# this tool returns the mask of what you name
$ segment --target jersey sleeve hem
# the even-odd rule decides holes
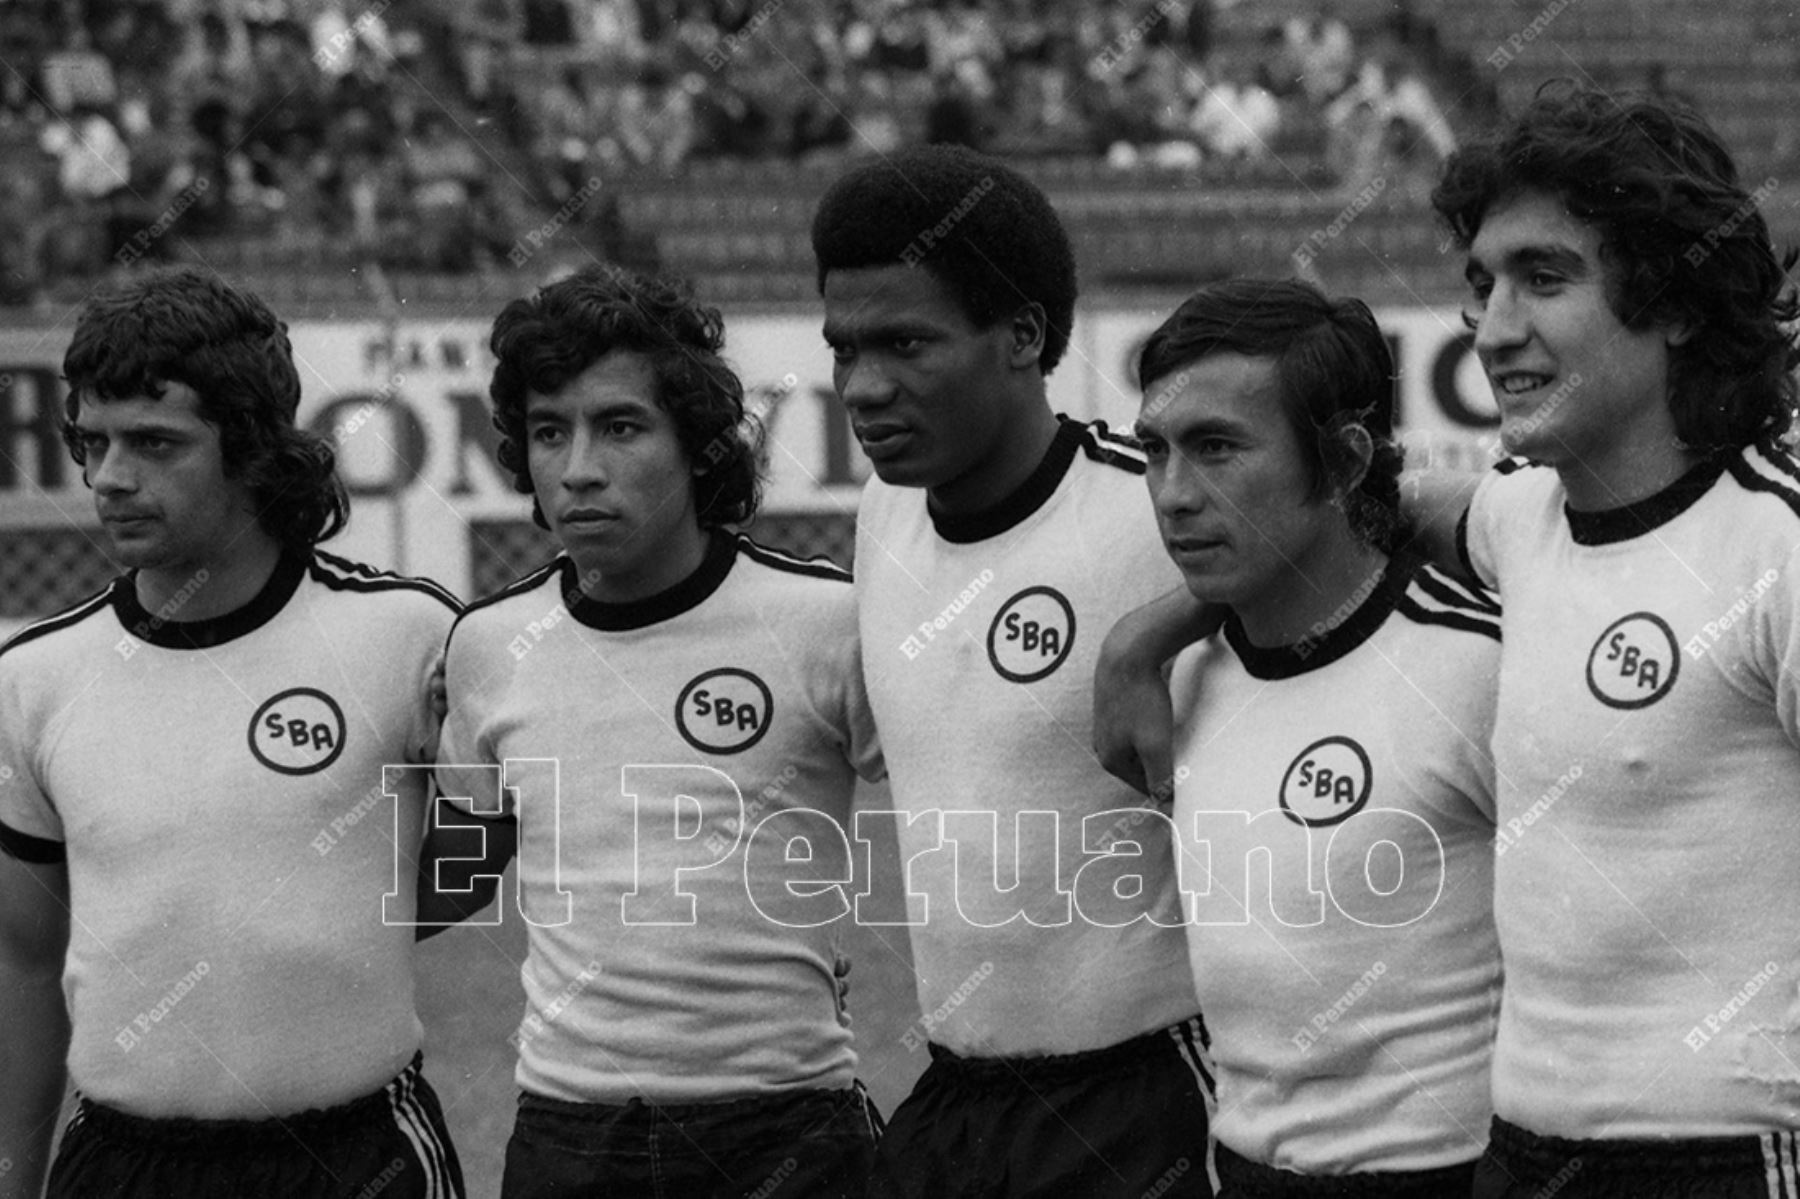
[[[20,861],[36,865],[54,865],[66,862],[66,847],[63,842],[34,836],[13,828],[0,821],[0,851]]]
[[[1457,524],[1455,534],[1455,548],[1461,566],[1470,580],[1480,580],[1481,576],[1475,566],[1469,549],[1469,525],[1472,506],[1464,510]]]

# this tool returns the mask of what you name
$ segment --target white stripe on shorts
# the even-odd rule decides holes
[[[1208,1122],[1205,1162],[1212,1193],[1216,1194],[1223,1188],[1216,1166],[1216,1137],[1213,1130],[1218,1108],[1212,1065],[1207,1058],[1201,1034],[1201,1017],[1193,1017],[1167,1030],[1175,1043],[1178,1056],[1186,1063],[1194,1075],[1201,1092]]]
[[[1800,1199],[1800,1183],[1796,1176],[1800,1166],[1800,1157],[1797,1153],[1795,1132],[1762,1133],[1759,1138],[1764,1156],[1766,1182],[1770,1199]]]
[[[415,1076],[406,1071],[387,1088],[395,1124],[412,1145],[416,1156],[422,1167],[426,1185],[426,1199],[461,1199],[454,1188],[445,1165],[446,1157],[444,1149],[428,1116],[414,1094]]]

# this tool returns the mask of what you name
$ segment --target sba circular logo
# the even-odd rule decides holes
[[[1327,827],[1347,819],[1366,806],[1372,787],[1372,768],[1368,755],[1355,740],[1341,735],[1320,739],[1302,751],[1287,769],[1281,784],[1280,807],[1290,820],[1308,827]]]
[[[685,740],[700,751],[715,754],[737,753],[753,747],[767,732],[773,709],[772,693],[765,683],[752,672],[736,668],[723,668],[702,673],[683,688],[676,703],[676,726]]]
[[[285,775],[303,775],[325,770],[339,757],[344,747],[346,724],[341,708],[327,693],[313,688],[294,688],[282,692],[264,702],[253,716],[248,731],[249,746],[256,759],[270,769]]]
[[[1653,704],[1671,691],[1680,668],[1678,644],[1669,624],[1650,612],[1638,612],[1619,619],[1603,632],[1590,653],[1586,674],[1589,689],[1603,704],[1620,709],[1639,709]]]
[[[1018,593],[1001,606],[989,630],[987,644],[990,661],[1000,676],[1015,683],[1029,683],[1048,677],[1068,658],[1076,633],[1075,615],[1071,604],[1059,591],[1047,586],[1034,586]]]

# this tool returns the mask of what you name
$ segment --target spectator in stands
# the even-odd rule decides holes
[[[12,141],[6,145],[8,169],[0,173],[0,305],[23,305],[40,299],[47,276],[50,232],[59,226],[54,214],[55,198],[54,166],[33,143]]]
[[[413,211],[419,231],[420,258],[427,268],[455,272],[467,270],[474,263],[474,219],[477,196],[485,184],[483,163],[474,146],[439,111],[425,111],[406,152],[405,165]]]
[[[103,108],[113,105],[118,98],[116,84],[111,64],[105,57],[92,48],[90,37],[84,28],[76,27],[69,44],[46,57],[42,70],[43,94],[53,111],[69,114],[79,108]]]
[[[1356,64],[1355,47],[1348,26],[1336,15],[1330,3],[1324,3],[1310,20],[1298,17],[1290,19],[1284,27],[1285,42],[1299,66],[1302,86],[1309,101],[1315,105],[1323,104],[1342,92],[1349,83]]]
[[[694,141],[695,127],[691,97],[681,82],[672,80],[666,67],[657,65],[646,68],[639,82],[626,87],[620,97],[618,127],[628,161],[638,165],[672,170],[686,160]]]
[[[1192,129],[1209,155],[1229,159],[1261,160],[1270,156],[1271,146],[1281,127],[1280,104],[1271,93],[1255,81],[1252,67],[1235,63],[1228,66],[1217,80],[1209,85],[1193,116]]]

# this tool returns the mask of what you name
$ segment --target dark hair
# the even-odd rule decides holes
[[[1310,485],[1309,500],[1322,500],[1331,485],[1347,480],[1357,462],[1342,434],[1352,426],[1361,426],[1373,441],[1374,453],[1357,489],[1345,496],[1346,514],[1355,535],[1384,552],[1394,552],[1406,528],[1399,509],[1398,482],[1404,453],[1393,437],[1394,371],[1388,344],[1368,306],[1354,298],[1333,299],[1300,281],[1234,279],[1208,285],[1191,296],[1149,336],[1137,359],[1138,380],[1147,393],[1151,384],[1179,377],[1181,369],[1214,354],[1228,353],[1273,359],[1282,409],[1304,454]]]
[[[702,528],[748,523],[758,507],[759,493],[756,435],[745,413],[743,383],[720,355],[725,341],[719,309],[697,304],[687,283],[603,265],[591,266],[508,304],[496,319],[489,343],[497,361],[490,386],[494,424],[502,435],[497,455],[501,466],[512,473],[516,491],[534,493],[526,447],[526,410],[529,394],[552,395],[607,354],[621,350],[645,356],[656,380],[656,403],[673,418],[684,455],[701,472],[694,478],[694,501]],[[534,503],[534,521],[547,528],[543,515]]]
[[[833,183],[820,202],[810,231],[821,294],[829,271],[920,265],[954,293],[970,321],[984,330],[1033,302],[1043,306],[1047,325],[1039,367],[1047,376],[1060,360],[1068,344],[1077,291],[1074,253],[1066,231],[1042,189],[998,160],[959,146],[933,145],[910,149],[857,166]]]
[[[63,361],[63,376],[71,389],[65,403],[64,439],[74,460],[85,468],[85,451],[75,426],[82,403],[142,397],[160,401],[169,383],[181,383],[197,393],[199,417],[219,430],[225,476],[248,486],[261,527],[288,549],[305,550],[341,531],[349,516],[348,497],[335,472],[335,452],[327,440],[298,428],[294,422],[301,390],[285,325],[256,295],[232,287],[210,273],[185,267],[142,274],[96,295],[82,311]]]
[[[1431,201],[1459,244],[1467,250],[1493,206],[1525,192],[1538,191],[1557,197],[1574,217],[1596,229],[1607,270],[1609,303],[1624,326],[1638,331],[1660,323],[1687,326],[1693,334],[1670,352],[1671,409],[1681,442],[1699,450],[1735,448],[1787,430],[1795,413],[1796,388],[1789,372],[1800,358],[1791,335],[1780,326],[1800,315],[1784,271],[1797,260],[1791,249],[1778,259],[1758,204],[1772,179],[1754,196],[1745,193],[1729,151],[1699,113],[1681,101],[1639,94],[1612,95],[1565,81],[1551,81],[1508,128],[1451,156]]]

